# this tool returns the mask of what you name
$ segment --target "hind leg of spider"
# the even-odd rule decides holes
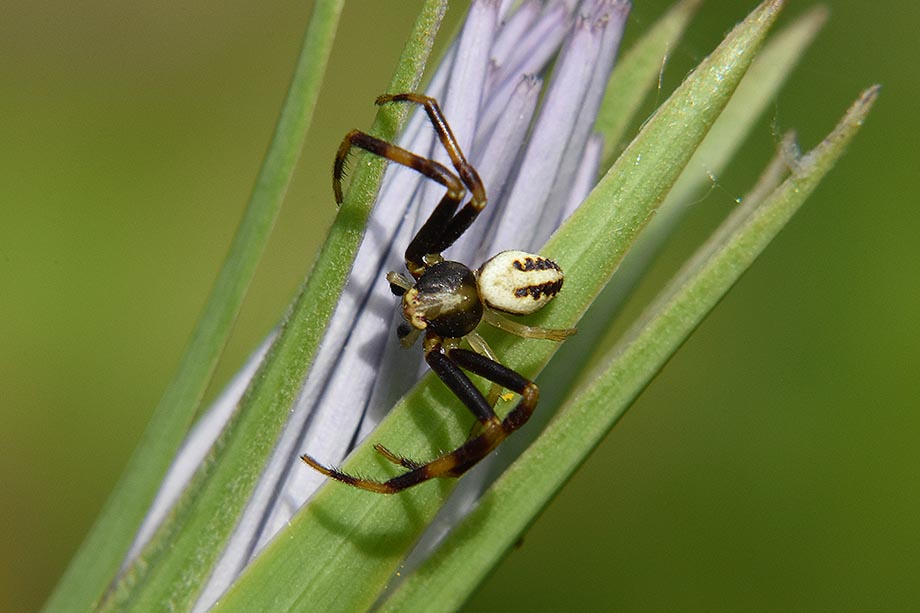
[[[394,453],[381,444],[378,443],[374,445],[374,449],[382,456],[390,462],[408,469],[412,470],[420,467],[420,464],[408,458]]]
[[[538,402],[539,389],[533,382],[488,356],[477,352],[459,348],[448,349],[444,360],[438,365],[426,356],[430,366],[439,376],[477,417],[479,431],[453,452],[419,467],[415,473],[427,473],[425,480],[436,477],[459,477],[484,458],[514,431],[523,426],[532,414]],[[472,384],[461,368],[478,375],[493,383],[519,394],[521,399],[504,420],[500,420],[492,410],[492,406]],[[471,392],[465,391],[464,385],[470,385]],[[457,384],[451,381],[451,377],[456,378]]]
[[[410,469],[406,472],[386,481],[376,481],[354,476],[319,464],[307,455],[301,456],[305,462],[326,476],[361,489],[379,493],[396,493],[434,478],[459,477],[485,458],[509,435],[526,423],[536,406],[539,393],[535,384],[514,371],[487,357],[465,349],[451,349],[446,353],[432,351],[429,355],[441,356],[433,359],[426,358],[434,371],[477,417],[481,425],[481,432],[469,439],[453,451],[426,463],[420,463],[398,455],[379,445],[377,450],[390,461]],[[499,420],[482,394],[461,371],[462,367],[521,395],[521,400],[504,420]]]

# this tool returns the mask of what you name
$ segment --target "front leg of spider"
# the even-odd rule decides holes
[[[348,153],[355,146],[412,169],[444,186],[447,192],[405,250],[405,262],[411,278],[391,271],[386,277],[395,295],[401,296],[404,322],[396,331],[401,343],[408,348],[421,335],[426,363],[477,419],[476,433],[454,450],[428,462],[419,462],[397,454],[378,443],[374,448],[386,459],[408,471],[386,481],[367,480],[321,464],[308,455],[301,456],[304,462],[328,477],[367,491],[392,494],[434,478],[459,477],[490,454],[506,437],[525,424],[536,407],[539,391],[534,383],[496,360],[492,351],[475,330],[481,321],[522,337],[560,341],[576,331],[572,329],[550,329],[522,325],[501,314],[527,315],[541,308],[561,290],[564,276],[558,264],[544,257],[517,251],[499,253],[475,271],[460,262],[444,260],[441,254],[469,228],[486,204],[485,189],[475,169],[467,162],[435,99],[422,95],[409,93],[379,96],[376,103],[406,102],[422,106],[455,170],[359,131],[347,134],[336,156],[333,173],[333,186],[337,201],[342,202],[341,178]],[[463,371],[471,372],[521,396],[520,402],[502,419],[494,412],[493,405]],[[466,340],[473,350],[459,347]],[[471,198],[461,207],[468,190]]]

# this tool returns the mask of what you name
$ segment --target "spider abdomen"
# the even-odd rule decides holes
[[[413,288],[406,292],[403,298],[403,307],[406,320],[417,329],[428,329],[443,337],[458,338],[466,335],[474,330],[482,318],[483,308],[478,291],[475,275],[468,267],[458,262],[450,261],[442,261],[427,268]]]
[[[514,250],[509,250],[498,254],[483,264],[478,271],[479,293],[484,302],[491,308],[514,314],[525,315],[539,310],[561,290],[563,283],[563,272],[556,262],[542,256]]]

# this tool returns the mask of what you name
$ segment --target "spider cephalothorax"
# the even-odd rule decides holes
[[[477,418],[479,425],[474,434],[457,449],[425,464],[394,454],[378,443],[374,448],[388,460],[409,470],[383,482],[356,477],[320,464],[307,454],[301,457],[306,463],[327,476],[359,488],[380,493],[394,493],[435,477],[458,477],[488,455],[504,439],[528,420],[538,400],[538,388],[533,382],[501,364],[476,329],[481,321],[522,337],[561,341],[576,330],[526,326],[505,317],[501,313],[527,315],[541,308],[561,290],[564,273],[556,263],[541,256],[518,251],[502,251],[475,270],[459,262],[444,260],[441,254],[465,232],[486,204],[485,188],[475,169],[467,162],[435,99],[419,94],[380,95],[376,103],[407,102],[423,106],[457,174],[441,164],[356,130],[346,135],[336,157],[333,173],[333,186],[337,202],[342,203],[341,179],[347,155],[353,145],[412,169],[446,187],[446,193],[405,251],[405,262],[411,277],[391,271],[386,277],[394,294],[402,297],[403,322],[396,331],[403,346],[410,346],[424,333],[423,353],[429,366]],[[517,406],[501,420],[492,410],[502,387],[522,396]],[[471,383],[464,370],[480,375],[494,384],[488,398]],[[460,208],[468,189],[472,197]],[[471,349],[460,347],[465,340]]]

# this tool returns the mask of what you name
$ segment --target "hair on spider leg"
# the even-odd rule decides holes
[[[415,93],[380,95],[375,104],[406,103],[422,106],[453,169],[358,130],[349,131],[338,150],[333,168],[333,186],[337,202],[342,203],[341,180],[351,148],[356,147],[413,170],[445,187],[445,193],[406,248],[404,256],[409,276],[392,271],[385,276],[393,294],[401,298],[403,321],[397,328],[397,336],[404,347],[410,347],[421,336],[425,362],[476,419],[469,437],[458,447],[424,463],[402,456],[377,443],[374,449],[391,463],[408,470],[383,482],[359,476],[320,463],[307,454],[300,456],[309,466],[330,478],[367,491],[392,494],[435,478],[458,478],[491,453],[510,434],[524,425],[536,407],[540,391],[535,383],[503,364],[476,330],[481,321],[522,338],[561,341],[575,332],[575,328],[551,329],[518,323],[505,315],[528,315],[542,308],[562,290],[564,276],[560,266],[548,258],[519,251],[504,251],[474,270],[463,263],[443,259],[442,253],[467,231],[487,203],[486,190],[476,170],[468,163],[435,98]],[[504,390],[520,396],[519,402],[501,419],[493,408]],[[478,375],[492,384],[487,397],[475,386],[466,372]],[[466,341],[470,349],[461,348],[461,341]]]

